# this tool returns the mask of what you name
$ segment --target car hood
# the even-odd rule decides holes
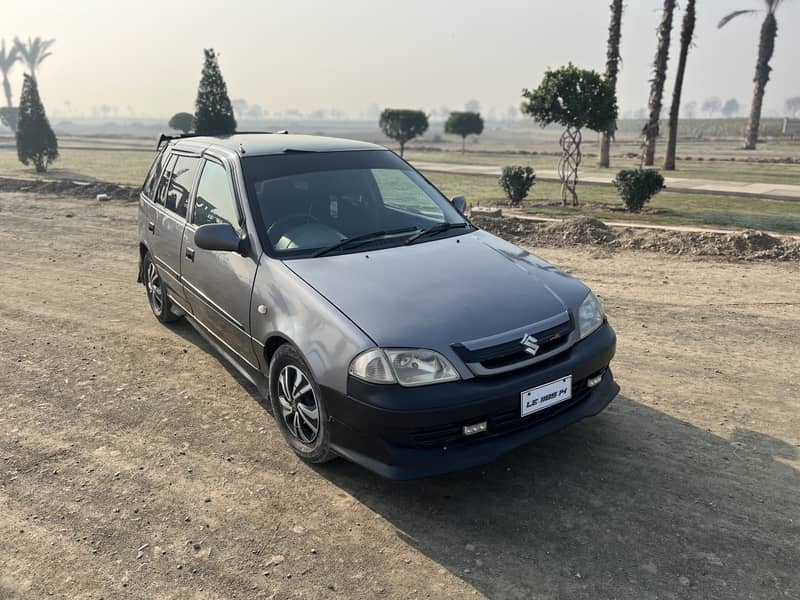
[[[288,267],[341,311],[381,347],[420,347],[445,351],[452,344],[489,337],[533,324],[568,311],[575,312],[588,291],[583,284],[537,257],[484,231],[479,230],[469,234],[416,244],[364,252],[286,261]]]

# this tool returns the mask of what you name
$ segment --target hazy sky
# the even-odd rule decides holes
[[[221,66],[232,98],[244,98],[273,112],[295,108],[304,112],[335,107],[354,115],[365,112],[368,105],[459,109],[472,97],[480,101],[484,113],[494,106],[499,115],[520,102],[520,88],[537,86],[546,67],[567,63],[604,70],[609,0],[448,0],[196,0],[190,1],[13,0],[5,4],[0,19],[0,38],[40,36],[57,39],[51,56],[39,71],[40,91],[50,114],[87,113],[103,103],[119,107],[120,115],[163,116],[185,109],[192,113],[204,47],[214,47],[221,55]],[[761,17],[740,17],[722,30],[715,29],[720,16],[733,9],[764,6],[762,0],[698,0],[698,24],[684,91],[684,99],[701,101],[708,96],[733,97],[749,105]],[[661,0],[627,0],[622,32],[622,68],[618,92],[622,111],[635,110],[646,105]],[[789,1],[778,11],[779,33],[765,108],[780,111],[787,96],[800,94],[800,1]],[[674,26],[670,76],[676,63],[681,11]],[[19,65],[12,76],[14,95],[18,97],[23,68]],[[665,99],[671,98],[671,77]]]

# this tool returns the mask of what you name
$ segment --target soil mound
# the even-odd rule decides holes
[[[107,194],[111,200],[130,200],[136,198],[139,188],[106,182],[82,182],[65,179],[51,180],[40,180],[0,177],[0,191],[9,192],[27,192],[47,194],[66,195],[78,197],[96,198],[98,194]]]
[[[749,230],[729,233],[688,232],[627,228],[610,228],[598,219],[587,217],[579,217],[555,223],[545,223],[508,217],[494,218],[473,215],[472,220],[479,226],[516,244],[546,247],[564,247],[580,245],[604,246],[610,249],[622,249],[641,250],[683,255],[710,256],[726,257],[741,260],[800,260],[800,241],[780,238],[758,231]]]

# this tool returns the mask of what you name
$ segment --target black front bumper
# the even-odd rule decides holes
[[[431,476],[484,464],[521,445],[602,411],[620,391],[608,366],[615,352],[616,337],[612,328],[606,324],[590,336],[554,358],[525,369],[505,374],[415,388],[369,384],[351,379],[347,396],[325,388],[323,393],[330,418],[332,448],[341,455],[383,476],[393,479],[410,479]],[[573,398],[523,418],[520,414],[520,392],[572,374],[573,380]],[[487,431],[464,437],[461,427],[487,421]],[[587,379],[602,374],[601,382],[590,389],[586,386]]]

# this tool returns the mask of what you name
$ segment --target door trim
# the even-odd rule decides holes
[[[208,306],[213,309],[231,323],[239,329],[246,332],[245,329],[245,325],[236,319],[212,300],[184,277],[182,280],[183,285],[187,287],[191,292],[197,296]]]

